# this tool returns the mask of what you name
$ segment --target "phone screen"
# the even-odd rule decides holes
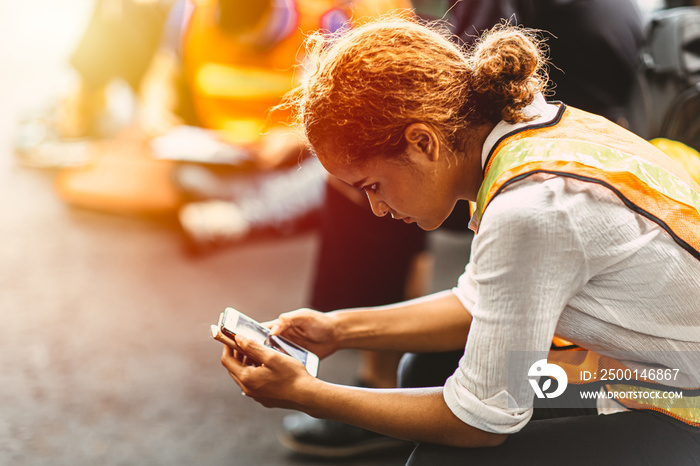
[[[269,336],[264,344],[272,348],[289,355],[300,361],[306,365],[307,359],[308,354],[306,350],[300,348],[295,345],[287,340],[285,340],[278,336],[274,335]]]
[[[306,365],[308,355],[307,351],[291,342],[279,336],[269,334],[269,329],[260,325],[255,321],[242,314],[239,314],[234,333],[254,340],[261,344],[293,357]]]

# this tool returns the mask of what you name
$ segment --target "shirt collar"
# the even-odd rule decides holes
[[[521,110],[526,117],[535,117],[531,121],[513,124],[501,121],[494,127],[487,137],[482,148],[481,160],[482,168],[484,168],[489,154],[494,146],[502,137],[511,132],[530,125],[545,124],[552,121],[556,118],[559,106],[547,102],[542,94],[540,93],[535,96],[532,103]]]

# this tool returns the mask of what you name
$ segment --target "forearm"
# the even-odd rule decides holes
[[[392,305],[372,308],[335,311],[332,316],[336,321],[336,338],[340,348],[348,348],[421,352],[436,352],[460,349],[464,347],[471,322],[471,316],[454,294],[448,290],[421,298]]]
[[[489,446],[498,445],[504,441],[505,435],[489,433],[468,425],[455,416],[445,403],[441,387],[405,389],[368,389],[332,384],[309,375],[300,362],[249,339],[240,337],[223,347],[222,362],[245,395],[268,407],[277,407],[303,411],[315,417],[334,420],[350,424],[401,439],[465,447]],[[236,357],[233,351],[239,351],[262,363],[258,366],[249,366]],[[283,383],[285,390],[279,389]]]
[[[366,389],[336,385],[316,380],[307,395],[303,410],[312,416],[330,419],[359,426],[386,435],[411,441],[432,443],[462,447],[478,447],[499,445],[505,440],[506,435],[486,432],[464,423],[451,412],[443,399],[441,387],[413,389],[392,389],[388,390]]]

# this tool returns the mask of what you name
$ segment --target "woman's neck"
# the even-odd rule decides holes
[[[495,125],[491,123],[486,123],[479,126],[473,126],[466,131],[461,144],[461,158],[465,163],[459,165],[457,183],[459,192],[458,195],[460,199],[465,199],[471,201],[476,201],[476,197],[483,180],[483,170],[481,157],[483,146],[487,137],[493,129]]]

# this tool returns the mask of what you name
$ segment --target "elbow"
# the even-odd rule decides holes
[[[462,448],[496,447],[502,445],[506,440],[509,434],[500,434],[481,431],[473,432],[472,435],[461,436],[458,438],[453,438],[451,442],[448,442],[450,446]]]
[[[509,434],[502,434],[488,433],[484,441],[483,447],[496,447],[502,445],[506,440]]]

